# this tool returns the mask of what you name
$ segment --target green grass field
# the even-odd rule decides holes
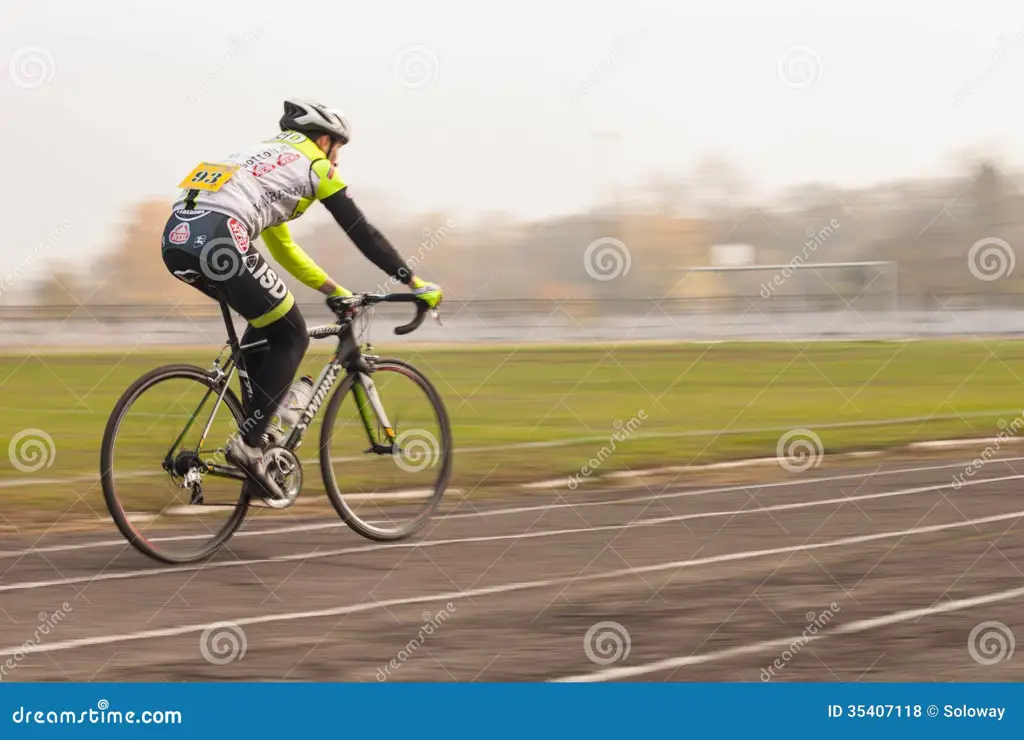
[[[780,432],[741,431],[935,415],[968,415],[985,412],[984,416],[898,425],[817,430],[826,451],[876,449],[916,440],[998,434],[998,419],[1012,420],[1018,413],[998,413],[1021,406],[1024,342],[947,342],[676,345],[560,348],[445,349],[417,351],[392,346],[391,352],[420,366],[445,398],[453,424],[456,452],[453,485],[466,490],[489,490],[510,483],[579,473],[624,424],[634,431],[601,464],[601,472],[645,466],[679,465],[751,456],[774,456]],[[131,381],[151,368],[169,362],[191,362],[207,367],[215,352],[163,351],[156,353],[62,354],[0,357],[0,411],[4,416],[3,452],[0,456],[0,481],[96,476],[103,427],[117,398]],[[104,512],[99,486],[89,480],[3,488],[4,514],[13,523],[20,512],[65,510],[80,495],[82,513]],[[55,452],[41,469],[24,473],[11,464],[9,444],[24,429],[40,429],[52,438]],[[514,443],[566,440],[580,437],[588,440],[550,448],[500,449]],[[306,491],[322,491],[318,466],[305,465]],[[311,353],[302,368],[316,376],[325,356]],[[301,450],[303,460],[315,457],[317,436],[310,436]],[[703,430],[727,430],[738,433],[691,436],[670,435]]]

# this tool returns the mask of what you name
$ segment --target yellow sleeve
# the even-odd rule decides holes
[[[318,266],[312,258],[292,239],[287,223],[265,229],[261,236],[271,255],[280,265],[305,285],[316,290],[323,286],[328,277],[326,272]]]

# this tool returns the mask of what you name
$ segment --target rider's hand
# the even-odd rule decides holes
[[[350,291],[340,286],[336,286],[335,290],[326,300],[327,305],[332,312],[339,315],[344,313],[348,309],[347,299],[353,295]]]
[[[415,276],[409,284],[413,294],[421,299],[427,304],[429,308],[434,309],[440,304],[443,298],[443,294],[442,289],[438,285],[426,282]]]

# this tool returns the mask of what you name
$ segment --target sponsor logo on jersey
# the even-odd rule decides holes
[[[181,221],[194,221],[199,219],[210,213],[210,210],[194,209],[182,209],[174,211],[174,216]]]
[[[196,270],[187,269],[189,270],[177,270],[173,272],[174,276],[186,283],[191,284],[195,283],[202,275]]]
[[[254,271],[259,262],[260,256],[259,254],[255,252],[247,257],[246,256],[245,264],[250,273]]]
[[[283,200],[289,196],[302,199],[309,185],[294,185],[286,188],[265,192],[259,200],[251,202],[253,207],[259,211],[263,211],[273,204]]]
[[[287,152],[279,155],[277,162],[278,166],[283,166],[295,161],[299,159],[300,155],[294,152]]]
[[[201,234],[195,237],[193,244],[196,247],[202,247],[206,242],[208,238],[206,234]]]
[[[275,165],[264,162],[258,164],[253,168],[252,172],[255,177],[259,177],[268,173],[272,171],[276,168]]]
[[[283,132],[274,137],[278,140],[287,141],[295,143],[301,143],[307,140],[306,136],[297,132]]]
[[[190,228],[188,223],[181,223],[172,230],[169,235],[169,241],[174,244],[184,244],[189,240],[190,234]]]
[[[257,269],[254,264],[250,266],[248,258],[245,265],[254,278],[258,279],[261,286],[267,289],[269,293],[273,298],[280,299],[284,297],[288,291],[287,287],[274,270],[264,261]]]
[[[250,240],[246,228],[238,221],[232,218],[228,220],[228,226],[233,240],[238,250],[242,253],[248,252],[249,244]]]

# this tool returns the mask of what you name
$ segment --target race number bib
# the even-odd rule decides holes
[[[194,189],[215,192],[222,188],[238,170],[238,166],[204,162],[195,167],[177,187],[185,189]]]

